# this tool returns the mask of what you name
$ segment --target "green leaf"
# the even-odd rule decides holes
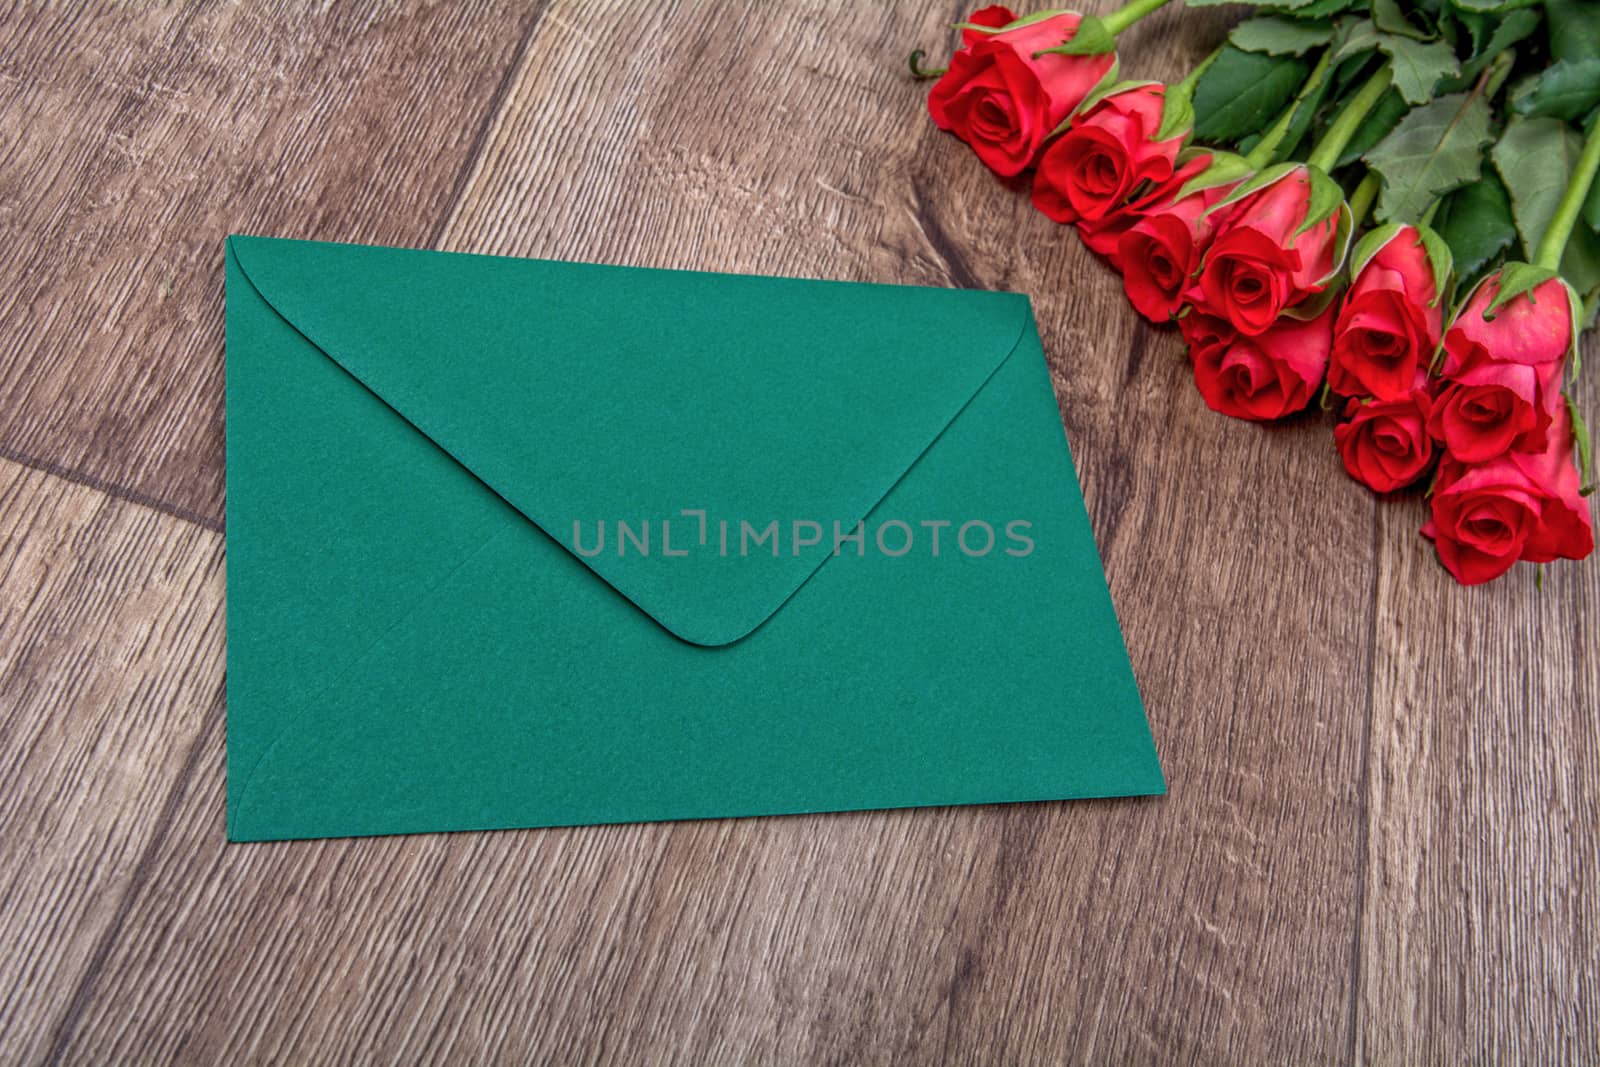
[[[1577,61],[1561,60],[1537,74],[1523,79],[1511,90],[1510,99],[1512,110],[1521,115],[1531,117],[1549,116],[1565,120],[1572,120],[1584,115],[1600,103],[1600,58]]]
[[[1383,95],[1352,138],[1335,166],[1342,167],[1359,159],[1391,132],[1408,111],[1410,107],[1397,91],[1391,88]]]
[[[1280,4],[1258,6],[1257,10],[1267,13],[1281,13],[1291,17],[1320,19],[1343,13],[1359,7],[1365,7],[1367,0],[1310,0],[1290,8]]]
[[[1447,7],[1442,10],[1440,23],[1446,37],[1454,36],[1457,44],[1461,43],[1461,30],[1464,29],[1470,46],[1470,55],[1476,56],[1482,52],[1484,46],[1497,22],[1496,17],[1477,12],[1465,12],[1453,7]]]
[[[1001,26],[991,26],[965,22],[953,24],[953,28],[960,30],[969,30],[991,35],[1016,29],[1049,19],[1066,12],[1062,9],[1045,9],[1016,19]]]
[[[1385,138],[1362,157],[1385,181],[1376,212],[1377,221],[1419,221],[1437,197],[1476,180],[1480,173],[1484,147],[1490,142],[1490,111],[1484,99],[1474,92],[1450,95],[1413,108]]]
[[[1545,0],[1550,56],[1557,61],[1577,62],[1588,59],[1600,58],[1600,5],[1591,0]]]
[[[1475,38],[1476,50],[1469,63],[1472,73],[1478,72],[1500,53],[1527,38],[1538,28],[1540,21],[1538,12],[1528,9],[1519,9],[1506,14],[1497,21],[1487,41],[1479,44]]]
[[[1431,99],[1436,86],[1441,79],[1455,77],[1461,72],[1452,47],[1445,41],[1420,42],[1409,37],[1381,31],[1372,19],[1356,22],[1350,27],[1335,57],[1343,59],[1375,48],[1390,58],[1394,87],[1407,102],[1414,104],[1424,103]]]
[[[1493,319],[1498,310],[1518,297],[1530,293],[1539,286],[1556,277],[1556,272],[1521,261],[1510,261],[1502,267],[1499,278],[1499,286],[1494,299],[1484,310],[1483,316],[1486,321]]]
[[[1275,162],[1293,159],[1298,146],[1315,121],[1320,107],[1330,88],[1329,79],[1323,76],[1308,94],[1303,90],[1294,106],[1294,110],[1283,138],[1273,156]]]
[[[1317,6],[1319,0],[1273,0],[1269,3],[1264,3],[1259,0],[1186,0],[1186,6],[1193,7],[1205,7],[1241,3],[1247,6],[1262,8],[1269,8],[1279,11],[1288,12],[1295,11]]]
[[[1229,34],[1229,42],[1241,50],[1276,55],[1302,55],[1309,49],[1327,44],[1333,37],[1333,27],[1325,22],[1302,20],[1281,16],[1254,17],[1241,23]]]
[[[1431,99],[1435,88],[1441,79],[1457,76],[1460,69],[1453,50],[1448,43],[1441,41],[1422,43],[1406,37],[1386,34],[1380,38],[1379,49],[1391,57],[1394,86],[1406,101],[1413,104],[1421,104]]]
[[[1318,318],[1337,302],[1343,291],[1343,286],[1329,284],[1343,266],[1342,259],[1326,278],[1319,280],[1317,284],[1325,287],[1305,297],[1282,312],[1285,317],[1301,322],[1309,322]]]
[[[1352,278],[1358,275],[1379,251],[1402,232],[1404,224],[1398,223],[1386,223],[1367,231],[1355,245],[1350,257],[1350,267]]]
[[[1539,2],[1539,0],[1449,0],[1453,5],[1467,11],[1491,13],[1502,13],[1516,9],[1531,6]]]
[[[1048,54],[1075,55],[1098,55],[1115,52],[1116,46],[1115,37],[1100,18],[1093,16],[1085,16],[1070,40],[1051,48],[1039,50],[1034,53],[1035,58]]]
[[[1347,45],[1363,32],[1369,21],[1346,18],[1336,23],[1336,34],[1333,44],[1335,58],[1329,80],[1333,97],[1336,101],[1366,81],[1375,68],[1374,61],[1383,62],[1382,57],[1377,54],[1375,40],[1371,42],[1369,47],[1353,49],[1354,54],[1347,54]]]
[[[1563,196],[1582,147],[1582,137],[1558,119],[1513,117],[1492,152],[1494,162],[1510,193],[1514,217],[1526,257],[1534,256]]]
[[[1433,221],[1434,227],[1450,248],[1458,271],[1464,280],[1472,278],[1517,240],[1508,192],[1491,170],[1480,181],[1470,184],[1451,194],[1443,202]]]
[[[1343,189],[1318,167],[1305,166],[1311,186],[1306,217],[1291,236],[1297,236],[1326,220],[1345,202]]]
[[[1583,209],[1583,218],[1592,230],[1600,233],[1600,180],[1596,180],[1592,185]]]
[[[1264,169],[1248,176],[1230,194],[1208,209],[1207,214],[1217,211],[1240,200],[1246,196],[1265,188],[1284,178],[1297,169],[1301,165],[1290,162],[1285,162]]]
[[[1407,16],[1397,0],[1372,0],[1371,8],[1377,28],[1383,32],[1427,40],[1432,34],[1416,26]]]
[[[1335,55],[1335,60],[1342,60],[1358,54],[1376,49],[1379,41],[1380,32],[1371,18],[1355,21],[1345,20],[1341,22],[1341,40]]]
[[[1542,23],[1539,12],[1529,9],[1518,9],[1500,16],[1458,12],[1458,17],[1481,20],[1482,28],[1474,31],[1471,54],[1461,65],[1461,72],[1457,77],[1444,79],[1436,88],[1436,93],[1443,95],[1460,91],[1474,85],[1479,75],[1497,61],[1503,67],[1494,77],[1498,79],[1490,88],[1488,95],[1492,98],[1510,68],[1515,55],[1510,49],[1533,33]]]
[[[1192,102],[1193,86],[1186,82],[1180,82],[1166,87],[1163,97],[1162,117],[1155,138],[1157,142],[1168,140],[1192,129],[1195,121],[1195,114]]]
[[[1419,224],[1417,228],[1426,254],[1433,270],[1436,296],[1434,301],[1435,305],[1445,300],[1454,268],[1453,254],[1449,246],[1436,230],[1425,224]]]
[[[1051,134],[1052,138],[1068,129],[1075,117],[1087,111],[1089,107],[1098,102],[1123,83],[1120,77],[1120,59],[1113,54],[1111,63],[1098,82],[1084,98]],[[1129,83],[1125,84],[1155,84],[1150,82],[1137,83]]]
[[[1100,79],[1078,104],[1050,133],[1048,137],[1053,138],[1063,133],[1070,128],[1075,118],[1084,113],[1113,92],[1123,88],[1141,85],[1160,84],[1148,81],[1140,82],[1123,81],[1120,77],[1120,61],[1114,54],[1110,64]]]
[[[1195,137],[1212,142],[1234,142],[1269,125],[1294,97],[1310,70],[1306,63],[1292,56],[1270,56],[1241,50],[1227,44],[1201,79],[1194,93]]]
[[[1427,256],[1432,273],[1435,290],[1434,307],[1445,300],[1453,268],[1452,254],[1444,239],[1427,225],[1417,225],[1415,230]],[[1405,232],[1405,223],[1386,223],[1367,232],[1356,245],[1350,256],[1350,275],[1355,278],[1385,246],[1397,239],[1412,240],[1402,236]]]
[[[1074,115],[1086,113],[1108,96],[1125,92],[1144,87],[1160,85],[1161,83],[1148,80],[1124,80],[1119,78],[1109,79],[1102,77],[1101,81],[1087,94],[1074,111]]]
[[[1581,491],[1581,495],[1589,495],[1593,490],[1594,474],[1592,444],[1587,426],[1576,404],[1570,396],[1564,394],[1574,436],[1576,457],[1580,474],[1584,487]]]
[[[1238,181],[1249,176],[1251,172],[1250,166],[1241,156],[1223,151],[1213,151],[1210,165],[1206,169],[1183,185],[1174,199],[1182,199],[1197,192]]]

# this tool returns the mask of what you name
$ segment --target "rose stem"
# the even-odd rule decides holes
[[[1104,27],[1113,37],[1118,35],[1144,17],[1165,5],[1170,0],[1132,0],[1124,6],[1100,18]]]
[[[1331,65],[1332,48],[1325,51],[1295,98],[1264,135],[1261,140],[1244,158],[1252,170],[1259,171],[1269,163],[1292,125],[1293,118],[1300,106],[1320,85]]]
[[[1537,251],[1534,265],[1553,271],[1558,270],[1564,251],[1600,165],[1600,121],[1597,121],[1589,133],[1570,181]]]
[[[1352,226],[1359,228],[1362,224],[1376,197],[1382,182],[1375,172],[1369,170],[1361,182],[1352,193],[1348,201],[1352,217]]]
[[[949,68],[922,68],[921,63],[925,56],[924,50],[916,49],[909,56],[909,66],[913,77],[920,80],[936,78],[946,73]]]
[[[1325,172],[1332,171],[1340,156],[1368,114],[1387,90],[1391,80],[1389,67],[1386,62],[1350,99],[1306,160],[1308,165],[1317,167]]]

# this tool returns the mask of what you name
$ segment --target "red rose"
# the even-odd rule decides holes
[[[1227,342],[1225,330],[1214,327],[1202,346],[1191,348],[1196,384],[1211,409],[1242,419],[1271,420],[1299,411],[1309,404],[1324,375],[1331,345],[1332,309],[1306,322],[1286,316],[1274,327],[1256,336],[1240,333]],[[1208,319],[1200,318],[1190,330],[1202,330]],[[1196,317],[1193,311],[1185,320]]]
[[[1351,399],[1344,410],[1348,420],[1335,427],[1334,438],[1346,470],[1352,478],[1376,492],[1385,493],[1415,483],[1426,471],[1434,458],[1434,443],[1427,430],[1430,402],[1426,372],[1419,369],[1414,376],[1412,390],[1400,399],[1362,401]]]
[[[1119,246],[1121,238],[1149,212],[1172,201],[1187,183],[1205,171],[1212,160],[1211,154],[1202,152],[1185,161],[1171,177],[1131,202],[1114,209],[1097,219],[1081,219],[1077,225],[1079,237],[1094,253],[1106,259],[1120,272]]]
[[[1545,447],[1548,428],[1560,403],[1561,369],[1559,363],[1543,368],[1547,377],[1540,379],[1540,369],[1515,363],[1490,361],[1463,368],[1447,368],[1450,378],[1442,380],[1428,428],[1453,457],[1464,462],[1483,462],[1510,450],[1538,452]]]
[[[1134,191],[1147,182],[1162,183],[1172,176],[1175,160],[1185,136],[1153,141],[1162,121],[1164,86],[1147,83],[1108,95],[1073,120],[1070,128],[1047,147],[1040,159],[1032,190],[1033,205],[1056,222],[1067,223],[1100,218],[1127,200]]]
[[[1312,178],[1305,166],[1299,166],[1263,187],[1249,193],[1232,206],[1227,221],[1219,227],[1206,253],[1193,299],[1209,312],[1228,319],[1240,332],[1254,337],[1272,328],[1284,311],[1325,288],[1335,271],[1339,211],[1299,234],[1295,233],[1309,217]]]
[[[1499,292],[1498,273],[1480,285],[1446,333],[1444,343],[1445,358],[1430,429],[1454,458],[1466,462],[1483,462],[1511,449],[1537,452],[1545,449],[1547,432],[1562,403],[1560,398],[1563,370],[1572,339],[1572,313],[1568,288],[1554,278],[1504,304],[1487,320],[1484,314]]]
[[[1200,263],[1201,251],[1219,218],[1208,211],[1232,190],[1230,184],[1204,190],[1162,206],[1152,207],[1118,240],[1117,259],[1128,299],[1137,312],[1153,322],[1165,322],[1177,313],[1185,300],[1183,294]]]
[[[965,140],[992,171],[1006,178],[1020,173],[1033,162],[1042,144],[1097,85],[1116,61],[1112,53],[1093,55],[1033,54],[1071,40],[1082,19],[1077,13],[1064,13],[1001,32],[965,31],[963,48],[955,53],[946,72],[932,88],[928,108],[935,124]],[[988,8],[978,14],[992,23],[1008,10]]]
[[[1557,558],[1584,559],[1594,548],[1593,526],[1587,500],[1579,494],[1579,475],[1573,463],[1573,441],[1570,420],[1563,406],[1556,418],[1545,449],[1538,453],[1509,452],[1484,464],[1466,464],[1447,456],[1441,463],[1432,498],[1432,514],[1421,533],[1434,541],[1442,564],[1461,584],[1478,584],[1500,576],[1518,560],[1546,563]]]
[[[1344,299],[1337,321],[1329,371],[1329,386],[1335,392],[1348,396],[1369,396],[1381,400],[1409,400],[1418,370],[1430,365],[1440,336],[1442,313],[1433,267],[1419,233],[1413,226],[1401,227],[1360,269]]]

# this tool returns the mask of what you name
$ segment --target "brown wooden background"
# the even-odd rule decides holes
[[[1324,416],[1263,429],[1211,415],[1189,382],[1177,337],[1138,325],[1112,276],[930,124],[903,57],[916,44],[944,52],[954,3],[350,4],[121,4],[15,6],[0,17],[0,1061],[112,1063],[350,1061],[727,1063],[1596,1062],[1600,983],[1600,563],[1553,567],[1540,594],[1530,566],[1485,589],[1454,587],[1418,536],[1421,500],[1378,501],[1342,476]],[[223,845],[222,238],[231,231],[652,265],[1025,290],[1033,296],[1096,533],[1171,786],[1167,799],[243,846]],[[1126,73],[1172,78],[1216,43],[1232,14],[1167,11],[1124,38]]]

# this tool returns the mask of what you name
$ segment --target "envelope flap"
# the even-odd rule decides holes
[[[711,647],[740,640],[771,616],[835,551],[834,534],[852,532],[1009,356],[1031,320],[1026,297],[1012,294],[631,268],[234,236],[229,251],[258,293],[290,324],[622,595],[677,637]],[[970,516],[901,516],[960,523]]]

